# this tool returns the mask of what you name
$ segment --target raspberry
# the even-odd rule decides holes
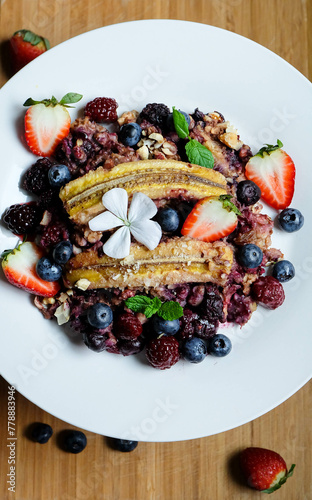
[[[89,117],[93,120],[97,122],[113,122],[117,121],[118,116],[117,111],[118,104],[115,99],[111,98],[102,97],[98,97],[87,103],[85,109],[85,116]]]
[[[25,174],[23,184],[23,188],[28,191],[37,195],[41,195],[43,191],[47,191],[51,188],[48,177],[48,172],[53,163],[47,158],[40,159],[27,170]]]
[[[146,355],[149,362],[153,367],[161,370],[168,369],[179,361],[180,356],[179,351],[179,344],[177,340],[172,336],[161,336],[161,337],[151,340],[146,349]]]
[[[9,207],[5,212],[3,216],[3,221],[8,229],[15,234],[26,234],[34,232],[39,224],[41,220],[42,216],[42,211],[35,202],[30,204],[16,204]]]
[[[251,293],[254,299],[260,304],[270,309],[275,309],[280,306],[284,302],[285,296],[284,292],[283,287],[279,281],[275,278],[271,276],[265,276],[257,279],[257,280],[252,286]]]
[[[143,329],[142,325],[136,316],[128,312],[124,312],[119,316],[115,325],[115,333],[118,338],[128,340],[136,340],[141,334]]]
[[[56,245],[58,243],[63,240],[69,240],[69,233],[66,224],[60,221],[56,220],[57,221],[53,221],[46,226],[45,225],[42,231],[42,234],[39,245],[45,248]]]
[[[153,124],[162,128],[168,115],[170,114],[170,110],[166,105],[162,104],[155,103],[151,103],[146,105],[143,109],[140,114],[140,118],[148,121]]]

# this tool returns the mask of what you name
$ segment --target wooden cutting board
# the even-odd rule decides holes
[[[59,432],[73,427],[44,412],[20,395],[16,395],[16,438],[14,449],[16,464],[16,493],[8,491],[9,456],[8,437],[8,384],[0,377],[0,495],[0,499],[36,500],[243,500],[260,498],[260,493],[253,491],[242,484],[235,457],[239,450],[248,446],[259,446],[273,449],[282,454],[289,465],[297,463],[294,475],[285,486],[274,494],[274,500],[312,500],[312,425],[312,386],[309,382],[296,394],[277,408],[252,422],[233,430],[211,437],[176,443],[141,443],[134,452],[126,454],[112,450],[104,437],[87,432],[88,446],[80,455],[67,454],[58,447]],[[110,24],[139,19],[160,18],[179,19],[206,23],[233,31],[256,41],[283,57],[307,77],[312,79],[312,3],[308,0],[186,0],[163,1],[121,0],[114,2],[103,0],[0,0],[0,45],[1,49],[0,86],[9,79],[7,48],[7,41],[13,32],[22,28],[28,28],[48,38],[53,46],[81,33]],[[28,440],[27,431],[30,424],[37,421],[49,423],[54,428],[54,435],[46,445],[40,445]],[[243,72],[248,71],[248,61],[238,61]],[[157,39],[150,39],[151,51],[157,46]],[[194,426],[197,422],[185,422],[185,426]],[[135,57],[140,57],[134,46]],[[82,61],[82,65],[88,66],[88,61]],[[284,383],[280,380],[271,383]]]

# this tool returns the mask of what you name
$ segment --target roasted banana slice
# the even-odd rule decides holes
[[[226,178],[217,171],[188,163],[178,161],[156,160],[142,160],[142,161],[122,163],[109,170],[100,167],[68,183],[60,190],[60,196],[65,208],[73,222],[85,225],[92,218],[104,210],[101,200],[104,193],[113,188],[125,188],[130,198],[136,192],[142,192],[152,199],[165,198],[175,198],[182,194],[185,198],[197,200],[209,196],[218,196],[226,193]]]
[[[220,285],[225,284],[233,263],[233,251],[231,246],[223,242],[209,243],[185,237],[176,237],[160,243],[156,249],[152,251],[138,244],[132,244],[129,256],[122,260],[116,260],[105,255],[99,258],[98,253],[90,250],[79,254],[72,258],[66,265],[65,282],[68,287],[79,286],[82,282],[84,289],[107,288],[132,288],[143,287],[147,288],[166,285],[189,282],[214,282]]]

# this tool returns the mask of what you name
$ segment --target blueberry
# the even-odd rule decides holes
[[[154,330],[156,334],[161,335],[159,334],[174,335],[179,331],[180,327],[180,323],[179,319],[171,320],[166,320],[155,314],[152,319],[152,325]]]
[[[167,207],[166,208],[160,209],[157,214],[155,218],[155,219],[159,224],[164,232],[173,232],[177,231],[178,228],[180,223],[179,215],[177,211],[171,208]]]
[[[65,165],[60,164],[58,165],[54,165],[50,168],[48,172],[48,176],[49,182],[52,187],[60,187],[62,186],[71,180],[71,175],[69,170],[67,166]]]
[[[134,450],[138,445],[138,442],[136,441],[129,440],[123,439],[119,439],[115,438],[111,440],[111,441],[113,448],[119,451],[124,452],[130,452]]]
[[[237,198],[239,202],[247,206],[249,206],[255,204],[260,199],[261,195],[261,191],[260,189],[253,181],[249,180],[245,180],[238,183],[237,188]]]
[[[105,350],[106,348],[106,336],[100,333],[96,332],[84,332],[82,336],[84,342],[86,346],[90,349],[95,352],[101,352]]]
[[[263,253],[261,249],[257,245],[253,244],[246,244],[238,248],[237,255],[237,260],[239,264],[243,267],[250,269],[256,268],[262,263],[263,257]]]
[[[50,425],[42,423],[37,423],[33,428],[31,434],[33,440],[41,444],[44,444],[48,442],[53,433],[52,427]]]
[[[98,329],[103,329],[107,327],[112,323],[113,317],[113,313],[110,307],[103,303],[97,303],[87,309],[87,319],[90,325]]]
[[[37,274],[42,280],[51,282],[59,280],[62,274],[62,268],[57,264],[52,261],[47,257],[43,257],[37,262],[36,266],[36,270]]]
[[[302,228],[302,227],[304,223],[304,217],[301,212],[297,209],[289,208],[285,208],[278,216],[278,221],[282,229],[286,231],[287,232],[293,232],[297,231]]]
[[[62,265],[64,264],[69,260],[71,256],[73,251],[73,247],[70,241],[60,241],[54,248],[52,254],[54,261],[58,264]]]
[[[282,260],[275,263],[272,270],[272,276],[277,279],[281,283],[290,281],[295,275],[295,269],[292,263],[287,260]]]
[[[184,344],[182,348],[182,353],[185,359],[193,363],[197,363],[202,362],[205,358],[207,353],[207,349],[205,344],[204,341],[199,338],[195,337],[192,338],[187,340]]]
[[[140,141],[142,133],[142,129],[141,129],[140,125],[134,122],[132,122],[121,126],[119,133],[119,141],[123,143],[126,146],[134,146]]]
[[[87,439],[84,433],[80,431],[72,430],[68,431],[67,431],[64,437],[64,446],[65,450],[71,453],[77,454],[84,450],[87,444]]]
[[[166,121],[166,125],[169,130],[174,131],[175,131],[175,128],[173,118],[173,113],[170,113],[167,117]],[[179,109],[178,111],[182,114],[183,114],[186,120],[188,125],[190,125],[190,117],[186,112],[182,111]]]
[[[225,356],[229,354],[232,348],[232,344],[230,339],[226,336],[222,334],[216,334],[208,340],[208,350],[209,354],[219,357],[221,357]]]

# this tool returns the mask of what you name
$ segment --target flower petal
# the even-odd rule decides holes
[[[103,250],[106,255],[113,258],[120,259],[125,257],[129,255],[130,251],[131,236],[130,235],[129,227],[124,226],[116,231],[106,242],[103,246]]]
[[[131,204],[129,209],[128,218],[129,222],[133,222],[140,219],[149,219],[153,217],[157,212],[157,208],[154,202],[146,195],[140,192],[136,192],[138,193],[134,193]]]
[[[134,238],[139,242],[145,245],[149,250],[153,250],[158,245],[162,235],[161,227],[157,222],[148,220],[137,220],[130,225],[130,231]]]
[[[125,189],[119,188],[113,188],[104,194],[102,198],[102,202],[105,208],[124,221],[127,220],[128,200],[128,195]]]
[[[108,211],[106,211],[98,215],[89,221],[89,228],[93,231],[106,231],[123,225],[123,222],[115,215]]]

